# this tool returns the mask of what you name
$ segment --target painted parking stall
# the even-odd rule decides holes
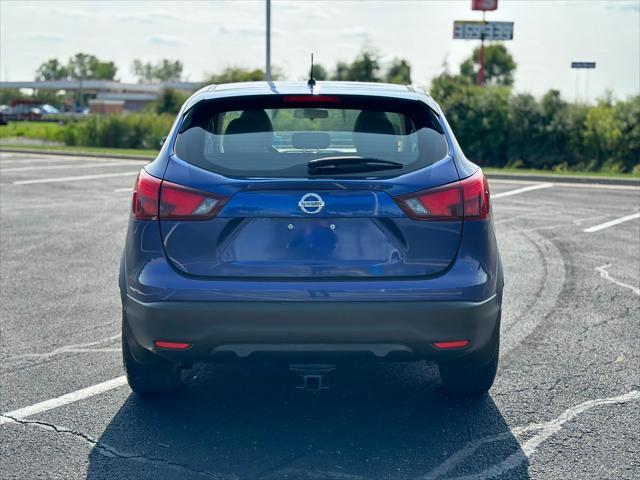
[[[130,204],[129,192],[140,164],[75,169],[26,170],[3,173],[0,206],[2,234],[2,356],[0,405],[3,471],[8,478],[62,477],[67,478],[396,478],[634,478],[638,466],[634,427],[640,415],[637,387],[638,281],[640,219],[632,218],[590,233],[585,230],[636,214],[638,190],[597,186],[577,188],[553,182],[553,186],[519,190],[532,184],[492,182],[493,215],[507,276],[502,331],[504,344],[497,381],[489,396],[475,404],[441,394],[436,370],[423,364],[353,366],[338,370],[329,380],[331,388],[315,396],[296,390],[287,370],[263,364],[251,370],[239,365],[199,366],[190,372],[185,386],[174,397],[144,401],[130,392],[122,377],[118,332],[120,327],[117,270]],[[10,182],[91,175],[123,172],[121,176],[16,185]],[[63,165],[39,156],[24,156],[30,165]],[[21,168],[13,156],[6,168]]]

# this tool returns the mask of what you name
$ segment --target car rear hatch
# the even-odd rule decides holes
[[[326,97],[308,95],[292,97],[276,96],[202,102],[185,115],[160,190],[160,225],[166,256],[179,271],[190,275],[213,278],[316,279],[402,278],[435,275],[448,268],[458,252],[462,228],[462,197],[445,193],[461,191],[457,173],[436,114],[422,102],[354,97]]]

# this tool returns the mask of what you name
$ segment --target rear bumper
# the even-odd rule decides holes
[[[495,351],[500,314],[500,296],[496,294],[482,302],[452,301],[285,302],[165,302],[143,303],[126,295],[123,299],[127,331],[133,355],[140,361],[150,352],[187,366],[199,361],[231,361],[276,356],[313,358],[340,357],[360,357],[366,360],[409,360],[424,359],[439,362],[461,362],[486,363]],[[188,349],[176,351],[154,347],[155,340],[186,342],[192,345]],[[440,350],[432,343],[446,340],[469,340],[468,347],[452,350]]]

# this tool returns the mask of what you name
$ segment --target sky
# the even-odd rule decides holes
[[[0,80],[33,80],[37,67],[48,58],[67,59],[77,52],[91,53],[103,60],[113,60],[119,68],[117,78],[123,81],[136,81],[131,69],[132,60],[156,61],[162,58],[179,59],[184,63],[186,80],[200,81],[228,66],[265,68],[265,0],[247,1],[79,1],[31,1],[0,0]],[[338,60],[349,61],[365,48],[375,49],[385,65],[398,56],[411,62],[413,84],[428,88],[430,80],[447,68],[453,73],[479,42],[452,39],[453,20],[481,20],[481,12],[471,11],[471,0],[375,1],[272,0],[272,64],[280,68],[288,80],[304,79],[309,67],[309,54],[313,52],[317,62],[331,69]],[[487,21],[514,21],[514,40],[505,42],[518,65],[515,77],[515,90],[540,96],[550,89],[559,89],[567,100],[592,100],[611,90],[617,99],[640,93],[640,0],[579,1],[499,0],[499,10],[487,13]],[[598,67],[590,72],[570,70],[571,61],[595,61]]]

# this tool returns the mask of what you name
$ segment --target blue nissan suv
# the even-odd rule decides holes
[[[124,364],[130,388],[141,394],[167,393],[179,387],[183,370],[200,361],[219,362],[279,358],[308,362],[330,359],[343,360],[429,361],[438,364],[443,388],[452,393],[475,395],[486,392],[494,381],[498,359],[503,274],[491,216],[489,186],[480,168],[466,159],[438,104],[421,90],[399,85],[340,82],[260,82],[211,86],[201,89],[184,104],[156,160],[142,169],[136,181],[119,279],[123,310],[122,334]]]

